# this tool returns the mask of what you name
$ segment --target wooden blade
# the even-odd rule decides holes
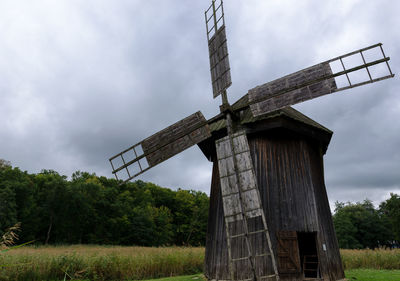
[[[331,93],[356,87],[394,77],[388,62],[390,58],[385,56],[381,43],[380,43],[335,58],[294,73],[275,80],[249,90],[249,103],[253,116],[258,116],[285,107]],[[367,62],[364,57],[363,52],[373,49],[380,49],[382,58]],[[342,59],[356,56],[360,56],[363,62],[349,69],[346,69]],[[376,77],[371,77],[370,68],[379,64],[386,64],[387,70],[387,74],[384,75],[380,74]],[[348,73],[356,72],[365,71],[366,79],[353,84]],[[330,64],[335,62],[340,62],[343,68],[333,74]],[[348,82],[346,86],[338,87],[336,81],[341,76],[345,76]]]
[[[117,173],[121,172],[125,172],[125,182],[130,180],[158,164],[166,160],[188,148],[210,137],[211,135],[209,127],[206,120],[200,111],[198,111],[155,134],[114,156],[109,159],[112,166],[113,174],[119,179]],[[119,160],[120,164],[115,167],[114,163]]]
[[[207,30],[207,35],[209,51],[210,68],[213,92],[213,97],[215,98],[226,90],[232,83],[231,78],[226,36],[224,20],[223,2],[222,1],[217,7],[214,0],[211,5],[205,13],[205,18]]]
[[[281,108],[323,95],[331,93],[333,89],[337,89],[336,84],[333,78],[317,82],[308,86],[302,86],[309,81],[314,81],[332,74],[329,64],[323,64],[323,63],[308,68],[257,87],[249,91],[249,98],[250,108],[254,116],[258,116]],[[292,90],[287,90],[295,87],[299,85],[299,88]]]

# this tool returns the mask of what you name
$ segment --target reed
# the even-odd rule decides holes
[[[18,223],[11,227],[6,230],[0,239],[0,250],[8,249],[10,246],[14,245],[19,238],[17,232],[19,232],[21,229],[21,224],[19,221]]]

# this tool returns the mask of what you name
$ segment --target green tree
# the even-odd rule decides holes
[[[176,191],[172,191],[171,189],[161,187],[156,185],[152,183],[146,183],[147,190],[148,189],[151,193],[152,197],[154,201],[154,206],[157,207],[165,206],[171,210],[175,203],[175,199]],[[142,182],[137,180],[136,184],[141,185],[144,183]]]
[[[208,217],[209,203],[209,199],[207,195],[203,192],[197,191],[192,191],[194,198],[194,204],[192,212],[191,227],[189,235],[187,242],[191,245],[205,245],[206,233],[207,229]]]
[[[4,187],[0,187],[0,237],[3,233],[3,231],[15,224],[17,221],[17,206],[15,200],[15,193],[10,187],[6,186]]]
[[[400,243],[400,196],[396,194],[391,193],[390,195],[391,197],[385,201],[380,204],[380,210],[387,218],[391,225],[391,228],[394,234],[394,239],[398,242],[396,243]]]
[[[68,243],[96,243],[92,240],[95,236],[96,229],[102,225],[104,218],[101,218],[99,213],[97,212],[96,207],[97,202],[103,200],[102,195],[105,188],[96,175],[78,171],[72,175],[72,179],[67,186],[67,191],[66,195],[68,204],[67,202],[65,213],[64,227],[70,231],[66,231],[65,241]]]
[[[71,180],[51,170],[44,170],[38,174],[29,174],[11,166],[9,162],[0,159],[0,229],[4,230],[18,222],[22,222],[21,243],[33,240],[44,243],[86,243],[158,246],[174,244],[181,245],[204,245],[205,240],[209,199],[206,193],[179,189],[176,191],[141,181],[123,184],[114,179],[99,177],[94,174],[78,171],[73,174]]]
[[[38,214],[42,220],[37,238],[41,240],[47,245],[52,237],[52,242],[62,242],[66,231],[69,231],[64,226],[64,224],[67,206],[67,183],[66,176],[60,176],[57,172],[50,170],[44,170],[35,176],[34,179],[36,186],[36,197],[38,208]]]
[[[175,242],[179,245],[204,245],[205,241],[207,222],[207,218],[209,201],[206,194],[198,191],[177,189],[175,197],[175,203],[172,210],[174,216],[175,234]]]
[[[27,233],[32,232],[32,222],[34,215],[32,212],[34,209],[32,189],[32,183],[30,177],[26,172],[22,172],[19,168],[12,168],[8,162],[0,159],[0,230],[5,230],[13,225],[17,222],[21,222],[26,230],[19,236],[23,239],[28,239],[33,237],[27,237]]]
[[[340,248],[375,248],[380,246],[384,246],[389,244],[392,237],[388,222],[381,214],[378,210],[375,209],[371,201],[367,200],[361,203],[336,203],[335,213],[333,217],[333,220]]]
[[[172,223],[173,221],[173,217],[171,211],[165,206],[160,206],[159,208],[155,207],[152,207],[152,216],[155,226],[154,233],[153,246],[163,246],[172,244],[174,236]]]
[[[0,159],[0,169],[4,169],[12,167],[11,166],[11,162],[3,159]]]

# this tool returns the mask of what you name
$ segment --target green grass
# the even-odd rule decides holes
[[[206,280],[203,274],[194,274],[196,275],[192,275],[178,276],[170,277],[154,279],[140,280],[141,281],[206,281]],[[74,281],[91,281],[87,279],[84,280],[78,279],[74,279]],[[128,280],[131,281],[140,281],[138,280]]]
[[[206,280],[203,274],[198,274],[194,275],[180,276],[164,278],[157,279],[153,279],[145,280],[146,281],[183,281],[202,281]]]
[[[353,270],[346,270],[346,278],[350,281],[357,281],[355,280],[364,281],[400,281],[400,270],[382,270],[360,269],[355,269]],[[165,278],[157,279],[150,279],[146,281],[201,281],[205,280],[203,274],[198,274],[196,275],[181,276]]]
[[[383,270],[363,269],[354,269],[350,270],[346,270],[345,274],[346,278],[350,281],[354,280],[367,281],[399,281],[400,279],[400,270]]]

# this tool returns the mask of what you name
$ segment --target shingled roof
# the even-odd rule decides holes
[[[287,107],[279,110],[262,115],[254,117],[249,107],[245,107],[240,113],[240,124],[244,125],[247,124],[252,123],[263,120],[270,119],[281,116],[289,118],[320,130],[324,131],[329,134],[333,134],[333,132],[300,112],[291,107]],[[209,125],[212,133],[220,130],[226,128],[226,123],[224,118],[220,118],[220,114],[209,120]],[[242,107],[248,103],[248,95],[246,94],[234,104],[232,105],[232,109],[235,110]]]
[[[296,131],[301,134],[319,141],[322,145],[323,151],[325,153],[329,144],[333,132],[300,112],[291,107],[288,107],[255,117],[253,115],[250,109],[246,104],[248,104],[248,96],[247,94],[232,105],[232,110],[236,111],[241,108],[239,125],[248,128],[257,128],[259,124],[273,124],[267,129],[281,128],[285,128],[289,130]],[[212,153],[210,149],[214,146],[213,144],[215,140],[220,138],[226,134],[226,122],[224,118],[224,114],[221,113],[208,120],[208,124],[213,137],[206,140],[198,144],[200,148],[209,160]]]

